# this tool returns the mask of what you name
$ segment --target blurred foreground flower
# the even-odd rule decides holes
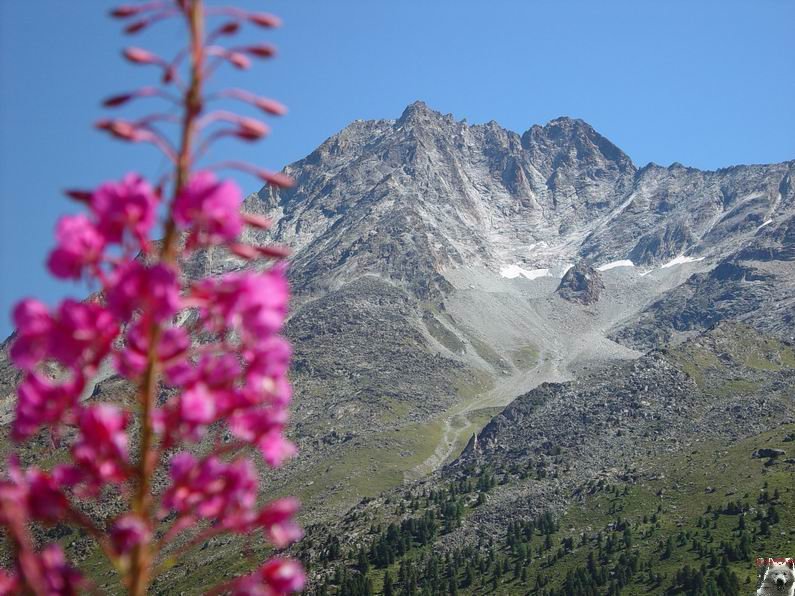
[[[32,298],[21,301],[12,313],[18,331],[9,355],[24,375],[19,386],[13,440],[26,441],[46,428],[55,443],[69,446],[70,460],[47,472],[34,467],[23,470],[14,457],[0,482],[0,519],[16,555],[13,569],[0,572],[0,593],[75,594],[94,589],[69,563],[58,544],[36,548],[30,534],[30,523],[72,523],[90,535],[118,570],[129,593],[144,595],[162,565],[219,533],[259,534],[280,550],[302,537],[294,518],[300,505],[292,497],[262,503],[257,468],[246,453],[258,451],[266,466],[278,467],[297,450],[284,436],[292,392],[287,377],[291,347],[279,334],[287,314],[289,291],[283,264],[187,283],[181,267],[190,251],[223,246],[237,258],[275,261],[287,254],[282,247],[248,245],[240,239],[246,227],[268,228],[267,219],[240,213],[243,195],[236,184],[213,173],[228,167],[252,173],[273,186],[290,186],[290,178],[242,162],[198,165],[213,141],[229,136],[249,143],[267,136],[270,127],[255,118],[222,110],[205,113],[206,104],[218,99],[235,100],[272,116],[286,113],[283,104],[237,88],[205,93],[205,84],[223,63],[248,69],[252,58],[270,58],[276,51],[268,43],[226,48],[218,40],[232,38],[247,24],[265,28],[280,26],[277,17],[228,7],[205,10],[202,0],[161,0],[117,7],[110,16],[127,21],[125,32],[134,35],[167,18],[182,19],[189,34],[186,47],[169,60],[140,47],[125,48],[123,55],[129,63],[159,67],[163,84],[114,95],[103,104],[115,109],[137,100],[162,101],[182,109],[179,118],[166,109],[132,121],[108,117],[96,126],[120,141],[151,143],[173,163],[173,173],[154,185],[135,172],[91,190],[73,190],[66,193],[89,209],[87,213],[62,217],[56,228],[56,245],[46,264],[54,277],[85,281],[98,292],[85,303],[68,299],[52,310]],[[298,561],[276,556],[252,573],[207,590],[211,593],[283,594],[302,590],[306,578]],[[99,369],[110,366],[137,385],[135,407],[86,399]],[[96,498],[115,492],[128,506],[110,519],[91,519],[74,505],[75,499]],[[168,486],[160,493],[153,490],[153,475],[168,466]],[[190,452],[190,444],[204,438],[216,446],[202,456]],[[203,341],[196,343],[182,324],[193,319]],[[158,212],[164,213],[161,239],[152,241]],[[171,136],[159,128],[170,124],[179,126]],[[216,29],[206,29],[216,17],[223,20]]]

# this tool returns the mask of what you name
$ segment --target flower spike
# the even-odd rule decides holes
[[[260,535],[275,548],[286,548],[304,534],[295,520],[299,502],[290,498],[262,502],[257,466],[246,453],[254,446],[267,467],[278,467],[297,452],[285,434],[292,392],[288,376],[291,348],[282,335],[288,311],[289,285],[282,260],[290,253],[286,247],[252,244],[247,232],[270,229],[272,221],[263,215],[242,212],[243,193],[232,180],[218,177],[213,170],[232,167],[253,174],[274,187],[292,186],[289,176],[232,160],[196,171],[196,164],[213,141],[226,136],[253,143],[269,135],[270,127],[258,119],[221,110],[205,113],[207,99],[226,98],[242,101],[269,115],[284,115],[285,105],[238,88],[207,95],[203,86],[218,65],[228,62],[240,70],[250,68],[253,59],[274,57],[275,49],[265,42],[231,48],[212,45],[215,39],[234,36],[246,22],[267,29],[281,24],[277,17],[230,7],[204,10],[204,0],[158,0],[118,6],[109,12],[131,35],[173,15],[184,19],[189,37],[184,49],[166,59],[147,49],[129,46],[121,53],[128,63],[160,67],[162,83],[106,97],[102,106],[120,110],[141,97],[160,97],[179,110],[160,110],[128,118],[102,118],[94,126],[121,141],[152,144],[166,155],[172,165],[155,186],[135,172],[92,189],[67,189],[64,194],[86,208],[83,213],[61,217],[46,265],[54,277],[90,283],[92,294],[86,301],[66,299],[53,309],[34,299],[21,300],[12,313],[17,330],[9,350],[10,360],[20,371],[11,440],[25,442],[44,430],[55,447],[63,442],[70,459],[49,469],[23,468],[14,459],[0,478],[0,520],[15,556],[13,573],[0,572],[0,593],[84,593],[95,588],[69,565],[61,547],[33,542],[28,529],[34,523],[75,525],[90,535],[117,569],[129,594],[144,596],[159,572],[184,552],[219,534]],[[210,594],[285,594],[302,590],[306,580],[300,562],[273,557],[251,573],[206,591]],[[184,267],[192,250],[201,248],[225,251],[227,256],[256,261],[256,267],[191,281]],[[103,520],[93,520],[72,504],[73,499],[95,499],[116,490],[127,505]],[[96,382],[99,370],[112,369],[137,389],[126,399],[103,401],[106,391]],[[208,453],[199,459],[187,445],[206,437]],[[167,487],[153,482],[172,452]],[[205,33],[205,16],[222,15],[221,24]]]

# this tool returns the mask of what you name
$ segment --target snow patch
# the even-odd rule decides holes
[[[602,265],[597,267],[596,269],[601,272],[620,267],[635,267],[634,263],[630,260],[619,260]]]
[[[551,277],[549,268],[528,270],[516,265],[510,265],[502,268],[500,271],[500,276],[510,279],[521,277],[531,280],[543,277]]]
[[[662,265],[661,268],[667,268],[678,265],[693,262],[697,262],[702,260],[706,257],[700,257],[698,258],[681,255]]]

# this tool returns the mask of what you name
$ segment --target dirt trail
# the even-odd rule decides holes
[[[542,353],[537,366],[527,371],[516,371],[511,376],[499,378],[495,387],[472,398],[457,404],[443,414],[443,434],[433,454],[422,463],[406,473],[406,480],[415,480],[433,472],[457,455],[456,451],[461,448],[470,435],[480,430],[470,416],[473,412],[489,408],[501,408],[506,406],[518,396],[529,391],[544,382],[561,382],[569,379],[560,372],[563,359],[550,353]]]

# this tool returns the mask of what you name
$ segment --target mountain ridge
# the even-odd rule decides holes
[[[561,116],[542,126],[534,125],[521,135],[493,123],[470,125],[415,101],[395,120],[356,121],[324,142],[315,152],[285,169],[298,180],[297,189],[284,192],[265,190],[246,202],[250,208],[274,214],[276,237],[303,251],[316,235],[327,233],[327,244],[339,244],[347,259],[362,252],[333,233],[348,225],[376,227],[410,236],[432,262],[420,263],[430,277],[448,268],[472,263],[493,268],[510,264],[508,252],[523,240],[536,254],[521,255],[520,263],[547,267],[584,257],[595,265],[630,258],[637,264],[654,265],[688,253],[700,257],[707,247],[702,237],[716,229],[721,234],[730,201],[740,198],[733,214],[762,224],[778,205],[775,189],[789,207],[792,202],[791,178],[795,161],[761,166],[733,166],[714,171],[703,171],[674,164],[666,168],[650,164],[638,169],[627,155],[582,120]],[[698,206],[684,205],[686,196],[707,195]],[[748,223],[739,242],[745,242],[754,234]],[[463,229],[476,232],[467,240],[459,240]],[[611,227],[619,222],[626,233],[616,235]],[[368,211],[375,221],[362,222]],[[373,253],[377,248],[367,244],[365,252]],[[426,283],[427,292],[440,284]],[[756,193],[756,204],[745,204]],[[355,223],[345,218],[356,213]],[[316,260],[316,252],[305,260]],[[735,228],[729,234],[741,236]]]

